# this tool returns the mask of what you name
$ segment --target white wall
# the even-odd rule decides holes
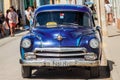
[[[66,0],[60,0],[60,4],[67,4]]]
[[[77,5],[83,5],[84,4],[84,0],[77,0]]]
[[[39,7],[40,5],[40,0],[36,0],[36,7]]]
[[[70,4],[70,0],[60,0],[60,4]],[[78,5],[82,5],[84,1],[85,0],[76,0],[77,4]],[[75,0],[71,0],[71,4],[75,4]],[[68,2],[67,3],[67,1],[68,1]]]

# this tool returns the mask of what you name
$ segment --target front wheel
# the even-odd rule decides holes
[[[27,66],[22,66],[21,69],[22,73],[22,77],[25,78],[30,78],[32,73],[32,71],[31,67]]]
[[[90,70],[90,77],[95,78],[99,77],[100,76],[100,72],[99,67],[91,67]]]

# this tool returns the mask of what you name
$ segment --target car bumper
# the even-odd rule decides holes
[[[90,67],[95,66],[99,66],[100,64],[100,60],[89,61],[76,59],[77,60],[72,59],[74,60],[70,59],[72,60],[57,60],[59,59],[55,60],[54,59],[52,60],[47,59],[43,60],[45,59],[40,60],[42,59],[38,60],[21,60],[20,58],[20,63],[24,66],[36,66],[43,67],[41,66],[52,67],[63,67],[76,66],[89,66],[87,67],[92,66]]]

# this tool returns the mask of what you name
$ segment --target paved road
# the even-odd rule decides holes
[[[23,35],[27,32],[22,32],[24,33],[18,34],[14,37],[10,38],[12,37],[3,38],[5,39],[0,39],[0,80],[47,80],[49,79],[54,80],[52,79],[57,80],[55,79],[60,80],[76,80],[74,79],[79,80],[89,80],[87,79],[92,80],[113,80],[110,78],[109,71],[105,66],[101,67],[100,77],[97,79],[90,79],[89,70],[84,68],[75,68],[71,70],[64,70],[66,69],[58,70],[60,69],[52,70],[47,70],[49,69],[45,70],[46,69],[42,70],[37,70],[35,71],[34,69],[33,75],[31,79],[23,79],[21,76],[21,65],[19,63],[20,54],[19,53],[19,46],[20,40],[22,36]]]

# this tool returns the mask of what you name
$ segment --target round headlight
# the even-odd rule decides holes
[[[90,42],[90,47],[95,49],[96,48],[100,47],[99,46],[99,43],[97,39],[91,39]]]
[[[29,48],[31,45],[31,40],[29,39],[25,39],[21,42],[23,43],[21,44],[23,48]]]

